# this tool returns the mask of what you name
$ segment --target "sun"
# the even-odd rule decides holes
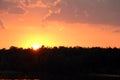
[[[32,50],[37,50],[43,45],[39,44],[33,44],[32,48],[34,49]]]

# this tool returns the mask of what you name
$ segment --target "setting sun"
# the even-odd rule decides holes
[[[33,50],[37,50],[43,45],[39,44],[35,44],[32,46]]]

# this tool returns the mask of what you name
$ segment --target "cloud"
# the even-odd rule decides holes
[[[0,0],[0,11],[1,13],[16,14],[24,14],[26,11],[29,12],[29,10],[38,11],[38,13],[43,11],[44,10],[46,14],[43,15],[43,20],[52,21],[61,21],[69,23],[77,23],[94,24],[102,24],[111,25],[120,26],[120,4],[119,6],[120,0]],[[37,10],[32,10],[35,9]]]
[[[42,0],[42,2],[45,6],[46,4],[46,8],[45,8],[48,12],[44,15],[42,20],[44,21],[48,19],[50,17],[56,14],[60,14],[61,12],[61,7],[58,7],[58,5],[63,1],[61,0]]]
[[[62,0],[41,0],[43,3],[49,6],[55,6],[59,4]]]
[[[62,9],[50,10],[52,9],[48,10],[48,13],[44,16],[43,20],[45,20],[49,17],[50,17],[55,14],[60,14],[61,10]]]
[[[7,13],[20,14],[24,14],[25,13],[25,9],[23,9],[23,5],[19,2],[21,1],[11,0],[0,0],[0,12],[4,13],[8,12]]]
[[[48,5],[44,4],[42,0],[23,0],[19,1],[19,2],[26,7],[33,8],[38,7],[42,8],[46,8],[47,6]]]
[[[113,31],[115,33],[120,33],[120,29]]]
[[[120,4],[119,6],[120,0],[62,0],[62,1],[60,0],[60,2],[58,3],[53,7],[51,7],[51,9],[55,8],[60,9],[62,10],[58,13],[60,14],[55,14],[53,13],[46,18],[48,20],[62,21],[66,22],[75,23],[81,23],[96,24],[104,24],[111,25],[120,26]],[[49,0],[51,1],[56,1],[54,0]],[[47,1],[48,1],[48,0],[44,0]],[[58,1],[59,1],[59,0],[56,0]]]
[[[36,9],[34,8],[41,8],[48,9],[50,7],[55,6],[62,0],[0,0],[0,12],[5,12],[6,14],[6,12],[10,14],[10,13],[15,14],[24,14],[28,9],[32,8]]]
[[[9,10],[8,9],[8,13],[19,14],[24,14],[25,12],[25,10],[19,7],[15,7],[13,8]]]
[[[3,22],[0,20],[0,27],[1,29],[5,29]]]

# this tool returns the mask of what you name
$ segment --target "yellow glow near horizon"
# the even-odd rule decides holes
[[[40,44],[33,44],[32,48],[34,49],[32,50],[37,50],[41,47],[43,46]]]
[[[24,48],[33,48],[33,46],[37,44],[38,45],[41,47],[43,45],[47,47],[51,47],[59,45],[58,44],[55,37],[53,35],[52,37],[47,35],[31,34],[27,35],[25,35],[21,37],[21,41],[20,41],[19,45]]]
[[[101,27],[105,27],[105,25],[97,25],[79,24],[80,23],[72,24],[66,24],[60,23],[64,25],[62,26],[61,24],[60,26],[56,23],[52,23],[50,24],[46,24],[46,27],[43,28],[43,27],[32,26],[23,28],[24,27],[17,27],[19,28],[12,26],[14,27],[9,27],[9,28],[3,31],[2,29],[0,33],[0,34],[4,34],[0,36],[3,38],[0,38],[0,48],[5,48],[9,49],[10,46],[13,46],[25,48],[32,48],[35,43],[44,45],[46,47],[63,46],[74,46],[91,47],[95,46],[106,47],[119,47],[120,45],[119,40],[120,42],[120,38],[118,33],[111,33],[112,29],[110,27],[110,31],[106,28],[108,31],[103,30],[98,28],[96,28],[96,26]],[[62,28],[64,27],[61,32],[61,26]],[[71,26],[75,26],[75,28],[73,27]],[[66,27],[69,26],[71,27]],[[14,37],[13,35],[14,33]],[[98,37],[99,35],[99,39]],[[50,26],[47,26],[48,25]]]

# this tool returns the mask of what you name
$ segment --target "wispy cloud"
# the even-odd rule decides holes
[[[113,31],[115,33],[120,33],[120,29]]]
[[[0,19],[0,27],[1,29],[5,29],[5,27],[2,21]]]
[[[10,0],[0,0],[0,12],[5,13],[19,14],[24,14],[25,13],[25,9],[23,9],[23,7],[21,3],[17,1],[13,0],[12,1]]]
[[[56,14],[60,14],[61,10],[62,9],[50,10],[52,9],[48,10],[48,12],[43,18],[43,20],[47,20],[47,18],[52,16],[53,15],[54,16]]]
[[[74,22],[81,23],[96,24],[104,24],[111,25],[120,26],[120,4],[119,6],[120,0],[62,0],[59,4],[55,6],[55,7],[59,9],[60,7],[61,9],[61,13],[59,14],[54,14],[48,17],[47,19],[50,20],[55,20],[68,22],[72,23],[70,22],[76,23]]]
[[[95,24],[104,24],[109,25],[120,26],[120,4],[119,6],[120,0],[0,0],[0,12],[2,12],[10,14],[23,14],[27,11],[28,13],[30,9],[38,9],[35,11],[41,12],[43,12],[39,10],[41,10],[46,11],[44,15],[41,16],[43,16],[43,20],[52,21],[61,21],[69,23],[78,23]]]
[[[19,0],[18,2],[22,4],[24,7],[35,8],[35,7],[46,8],[48,6],[44,3],[43,2],[42,0]]]

